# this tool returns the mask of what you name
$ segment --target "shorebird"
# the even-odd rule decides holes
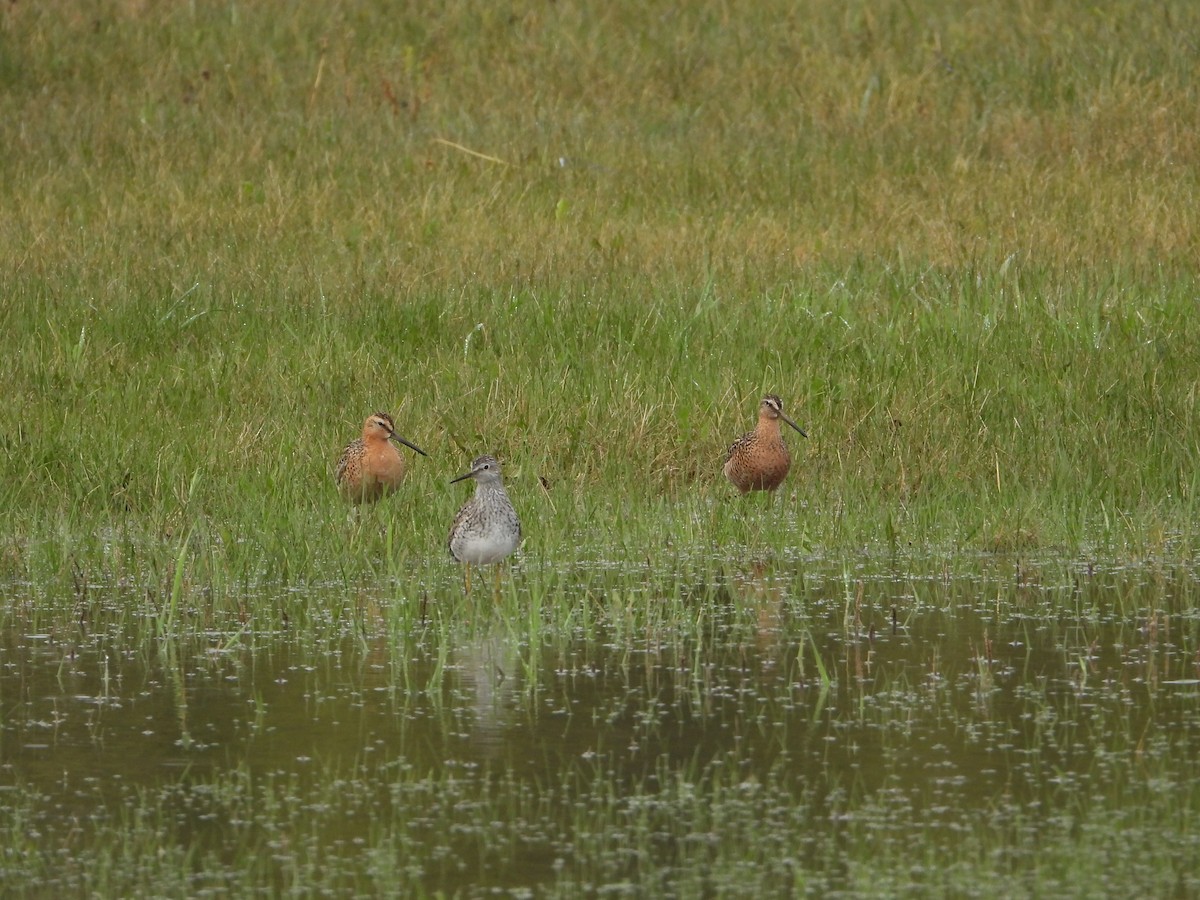
[[[340,492],[346,499],[356,504],[375,502],[396,490],[405,473],[406,465],[404,457],[391,442],[396,441],[425,456],[426,452],[396,433],[392,416],[383,412],[379,412],[365,418],[361,436],[348,444],[338,462],[335,474],[335,481]]]
[[[483,455],[473,461],[469,471],[451,480],[452,484],[470,478],[475,481],[475,495],[460,508],[452,523],[448,540],[448,547],[453,558],[465,565],[465,586],[469,590],[471,564],[486,565],[499,562],[519,547],[522,535],[520,522],[502,483],[500,464],[492,455]]]
[[[724,465],[724,473],[731,483],[743,494],[757,490],[774,491],[782,482],[790,469],[791,457],[781,434],[780,419],[806,438],[807,433],[783,413],[781,400],[777,395],[767,394],[759,405],[758,421],[754,430],[745,434],[730,446]]]

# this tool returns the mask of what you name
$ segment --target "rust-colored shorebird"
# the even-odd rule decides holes
[[[448,547],[454,559],[465,565],[465,586],[469,590],[471,564],[484,565],[498,563],[518,548],[522,537],[521,526],[516,512],[503,486],[499,461],[493,456],[485,455],[474,459],[468,472],[453,479],[451,484],[470,478],[475,481],[475,493],[459,510],[452,523],[448,540]]]
[[[785,422],[806,438],[807,433],[783,413],[781,400],[777,395],[767,394],[759,405],[758,421],[756,427],[733,443],[728,452],[724,465],[724,473],[729,480],[742,494],[758,490],[773,491],[782,483],[790,468],[791,458],[782,436],[780,422]]]
[[[424,456],[429,454],[395,432],[393,417],[383,411],[365,418],[361,436],[348,444],[337,464],[335,475],[335,481],[340,492],[346,499],[356,504],[375,502],[397,489],[405,473],[406,465],[404,457],[391,442],[400,443]]]

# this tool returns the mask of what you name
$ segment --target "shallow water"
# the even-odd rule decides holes
[[[265,889],[341,892],[389,886],[477,894],[491,889],[687,893],[697,843],[763,839],[782,833],[797,855],[754,889],[864,890],[837,844],[867,836],[883,856],[914,860],[948,854],[985,819],[1008,836],[992,851],[1035,855],[1037,842],[1155,796],[1172,797],[1182,824],[1195,823],[1200,766],[1200,628],[1191,573],[1069,572],[1050,583],[1018,570],[1001,579],[811,576],[799,596],[764,572],[731,576],[682,623],[640,620],[633,628],[603,614],[587,630],[521,629],[502,618],[455,632],[419,624],[398,635],[386,620],[320,641],[291,629],[254,635],[220,632],[132,643],[119,632],[36,632],[13,626],[0,634],[0,804],[10,831],[58,862],[10,870],[10,883],[49,891],[97,886],[87,865],[108,828],[125,837],[146,817],[147,843],[190,851],[178,861],[186,891],[227,886],[255,871]],[[1148,835],[1167,855],[1155,863],[1186,889],[1200,887],[1185,862],[1200,851],[1194,829]],[[693,887],[739,894],[737,861]],[[162,889],[145,875],[110,873],[108,885]],[[732,790],[753,807],[737,828],[716,819],[741,816]],[[932,876],[918,864],[897,882],[920,885]],[[1150,827],[1135,816],[1116,830]]]

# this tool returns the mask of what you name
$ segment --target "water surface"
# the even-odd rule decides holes
[[[51,892],[95,886],[98,859],[114,869],[107,884],[160,889],[168,873],[123,875],[111,857],[117,840],[171,851],[181,893],[251,883],[304,893],[388,889],[482,894],[492,890],[635,893],[872,892],[944,884],[933,863],[980,856],[1019,871],[1045,841],[1143,849],[1125,863],[1128,882],[1200,889],[1188,862],[1200,853],[1196,829],[1200,738],[1200,628],[1191,573],[1134,570],[1099,573],[1058,568],[1052,584],[1014,568],[999,577],[951,578],[825,573],[797,582],[754,570],[727,576],[675,624],[600,607],[587,629],[532,628],[472,606],[474,624],[457,630],[419,621],[401,630],[383,614],[316,637],[291,627],[251,634],[230,630],[133,640],[119,629],[24,630],[14,615],[0,637],[0,804],[6,830],[43,860],[9,861],[9,884]],[[1072,893],[1069,879],[1044,866],[1031,884],[1041,891]]]

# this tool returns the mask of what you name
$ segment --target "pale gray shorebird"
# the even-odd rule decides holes
[[[475,494],[459,510],[452,523],[448,540],[449,551],[455,560],[465,565],[465,587],[469,590],[471,565],[485,565],[498,563],[518,548],[522,537],[520,522],[502,483],[500,464],[494,456],[484,455],[474,459],[468,472],[453,479],[451,484],[470,478],[475,481]]]
[[[723,469],[727,478],[743,494],[757,490],[774,491],[782,483],[790,468],[791,458],[782,436],[780,422],[785,422],[806,438],[807,433],[783,413],[781,400],[777,395],[768,394],[760,401],[758,421],[754,430],[745,434],[730,446]]]
[[[341,495],[354,504],[373,503],[396,490],[404,476],[407,462],[392,442],[400,443],[422,455],[428,456],[423,450],[396,433],[393,418],[387,413],[379,412],[365,418],[361,435],[347,445],[338,462],[335,473],[335,482]]]

